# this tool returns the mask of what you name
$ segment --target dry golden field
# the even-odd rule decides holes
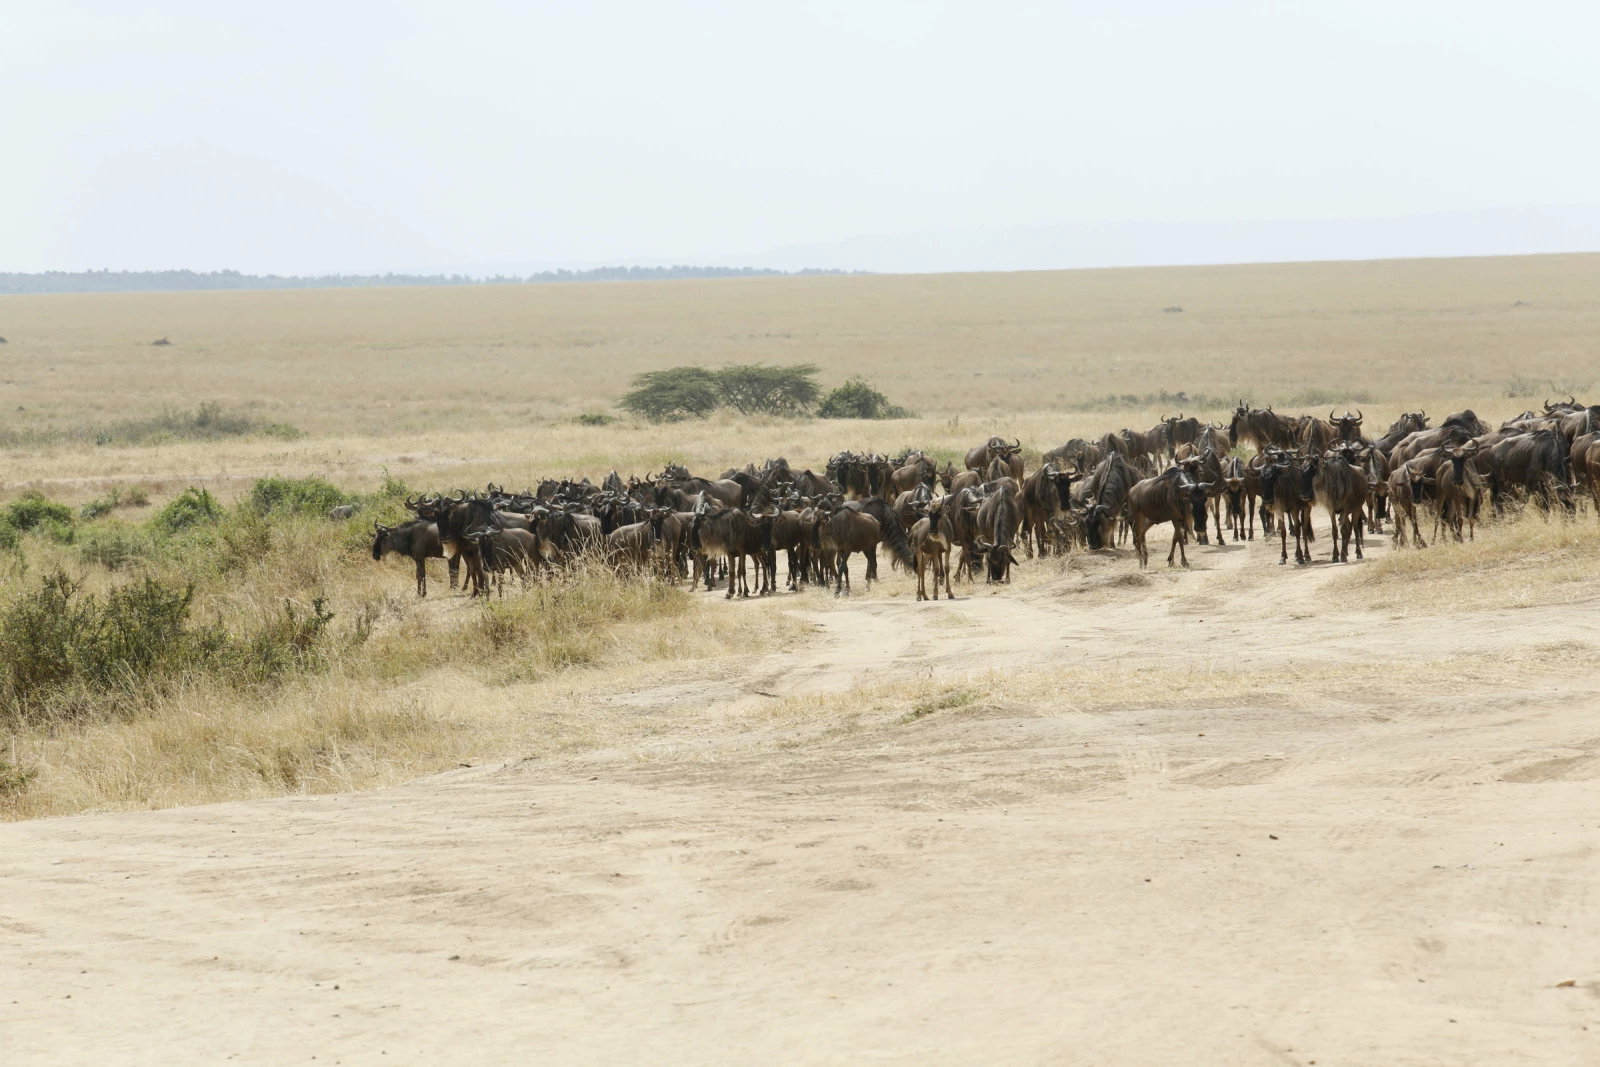
[[[8,486],[61,479],[247,477],[266,472],[324,473],[348,484],[372,484],[384,464],[413,480],[472,485],[491,475],[510,483],[558,470],[597,476],[613,466],[641,471],[676,457],[699,469],[778,454],[813,465],[841,447],[890,449],[913,443],[949,451],[998,431],[1045,449],[1074,434],[1153,422],[1161,405],[1103,399],[1183,393],[1221,403],[1191,403],[1187,414],[1220,416],[1238,395],[1289,410],[1361,406],[1373,424],[1419,406],[1440,413],[1470,404],[1493,421],[1563,389],[1581,393],[1600,379],[1600,255],[963,275],[828,277],[456,288],[6,297],[0,300],[0,430],[70,429],[213,400],[306,430],[302,441],[253,440],[134,449],[75,446],[0,454],[0,479]],[[826,387],[861,373],[922,419],[867,425],[726,420],[661,428],[632,423],[587,428],[571,422],[582,411],[608,411],[634,373],[679,364],[816,362]]]

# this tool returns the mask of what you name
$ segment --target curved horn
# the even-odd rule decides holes
[[[1361,409],[1357,409],[1356,419],[1358,422],[1364,420],[1364,415]]]
[[[1334,414],[1333,410],[1330,409],[1329,422],[1335,422],[1339,421]]]

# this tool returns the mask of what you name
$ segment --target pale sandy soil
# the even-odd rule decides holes
[[[1092,561],[1062,578],[934,605],[878,596],[818,608],[814,598],[726,606],[733,611],[803,610],[816,632],[802,648],[713,671],[603,698],[612,708],[713,707],[725,712],[637,746],[562,760],[498,760],[387,791],[0,825],[0,1045],[5,1063],[771,1062],[1424,1064],[1600,1063],[1600,732],[1594,603],[1461,611],[1423,620],[1328,606],[1335,566],[1280,569],[1259,544],[1198,550],[1194,572],[1135,577],[1130,559]]]

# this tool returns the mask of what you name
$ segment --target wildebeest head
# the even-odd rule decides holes
[[[1298,461],[1298,483],[1299,497],[1302,503],[1311,502],[1315,497],[1315,477],[1321,466],[1322,460],[1321,455],[1314,453],[1301,455]]]
[[[391,529],[375,521],[375,536],[372,549],[372,556],[375,561],[381,561],[386,552],[391,550],[389,546]]]
[[[1331,409],[1329,421],[1337,426],[1339,440],[1346,442],[1353,442],[1360,439],[1360,431],[1364,416],[1358,409],[1357,414],[1352,415],[1347,408],[1345,415],[1335,418]]]

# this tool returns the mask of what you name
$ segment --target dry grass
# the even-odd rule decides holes
[[[1457,544],[1447,538],[1431,539],[1427,549],[1401,548],[1335,579],[1327,589],[1336,606],[1387,611],[1395,615],[1423,617],[1440,613],[1578,603],[1600,597],[1600,525],[1592,515],[1547,518],[1531,506],[1515,517],[1478,526],[1474,540]]]

